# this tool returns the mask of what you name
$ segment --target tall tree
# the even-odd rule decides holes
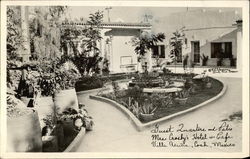
[[[100,51],[98,47],[98,42],[102,39],[100,29],[101,24],[103,20],[103,13],[102,11],[98,11],[93,14],[90,14],[89,18],[86,23],[86,27],[84,28],[77,27],[75,24],[68,21],[65,22],[65,24],[69,24],[70,22],[70,25],[65,25],[61,32],[62,32],[61,37],[61,41],[62,47],[65,53],[69,49],[69,45],[72,49],[73,53],[72,55],[67,55],[63,56],[67,59],[72,59],[74,63],[78,68],[82,74],[86,73],[89,74],[92,69],[95,73],[99,71],[98,63],[103,59],[100,56]],[[81,44],[82,52],[77,49],[79,44],[75,42],[77,41]]]
[[[170,42],[170,44],[172,48],[170,52],[170,56],[172,57],[173,61],[175,64],[176,66],[177,61],[182,61],[182,48],[185,35],[182,30],[178,30],[180,31],[176,30],[178,31],[173,32],[173,37],[171,37]]]
[[[59,28],[61,27],[61,23],[60,19],[63,14],[67,11],[67,7],[65,6],[52,6],[48,7],[36,7],[34,8],[35,12],[34,12],[32,17],[29,22],[30,24],[30,32],[32,51],[34,59],[47,57],[50,58],[54,58],[58,56],[60,56],[60,32]]]
[[[165,38],[165,34],[163,33],[152,34],[147,32],[143,32],[139,37],[136,37],[132,38],[132,45],[136,48],[134,49],[137,54],[140,55],[144,56],[145,54],[146,53],[155,46],[156,46],[158,42],[163,42],[163,41]]]
[[[17,51],[19,47],[22,47],[22,42],[21,25],[21,17],[19,16],[20,14],[20,9],[17,8],[19,7],[9,6],[7,8],[7,60],[12,60],[17,58]]]

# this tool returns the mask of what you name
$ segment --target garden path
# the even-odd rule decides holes
[[[152,147],[151,132],[152,128],[150,128],[140,132],[137,131],[131,122],[124,114],[114,107],[108,104],[94,100],[88,98],[88,95],[79,95],[78,97],[79,101],[86,104],[89,114],[93,116],[95,124],[93,131],[86,133],[79,146],[72,150],[75,152],[167,152],[190,151],[194,152],[197,150],[204,152],[215,151],[222,151],[232,152],[241,150],[241,140],[242,126],[241,121],[234,121],[228,122],[233,129],[231,133],[234,138],[230,140],[237,146],[229,148],[214,148],[205,147],[200,149],[194,149],[190,147],[186,148],[178,148],[168,147],[166,148]],[[228,88],[224,96],[217,100],[195,111],[179,116],[160,124],[160,129],[167,129],[171,125],[176,127],[181,123],[185,124],[185,127],[194,129],[197,123],[201,127],[211,127],[219,125],[223,122],[219,122],[235,112],[242,110],[242,103],[241,99],[242,95],[242,82],[240,78],[219,78],[219,79],[227,84]]]

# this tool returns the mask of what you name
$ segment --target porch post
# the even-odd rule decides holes
[[[242,20],[238,20],[236,21],[237,25],[237,63],[236,67],[239,72],[243,71],[242,70]]]

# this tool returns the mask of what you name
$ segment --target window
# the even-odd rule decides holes
[[[122,56],[121,55],[120,60],[121,65],[129,65],[133,63],[132,56]]]
[[[165,58],[165,46],[163,45],[156,45],[158,46],[154,46],[152,49],[152,58],[155,58],[159,56],[159,58]]]
[[[231,58],[232,56],[232,42],[223,42],[221,43],[211,43],[211,58],[218,58],[222,57],[225,58]]]

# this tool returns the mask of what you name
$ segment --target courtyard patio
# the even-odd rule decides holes
[[[92,99],[89,99],[88,95],[79,93],[78,96],[79,101],[85,102],[90,114],[92,114],[95,122],[95,130],[87,134],[79,141],[79,145],[72,150],[72,152],[163,152],[179,152],[177,151],[186,152],[199,152],[200,148],[184,148],[168,147],[156,148],[152,146],[151,138],[153,126],[141,132],[137,131],[131,120],[127,117],[119,110],[110,104]],[[228,117],[236,112],[242,112],[242,106],[241,100],[242,94],[242,82],[240,78],[229,77],[216,77],[227,85],[227,91],[223,96],[215,101],[208,104],[204,107],[189,113],[181,115],[166,121],[160,124],[161,129],[167,129],[171,125],[176,126],[182,123],[187,127],[191,127],[196,124],[198,124],[202,127],[211,127],[222,122],[223,119],[227,119]],[[229,148],[232,152],[237,152],[241,151],[241,137],[242,129],[241,120],[234,120],[228,122],[233,129],[232,134],[234,137],[232,142],[237,146]],[[202,149],[203,152],[219,152],[228,151],[228,147],[226,148],[207,147]]]
[[[118,18],[119,21],[105,21],[106,15],[113,8],[93,7],[96,11],[86,13],[86,17],[70,18],[79,8],[83,12],[87,12],[87,8],[72,6],[7,6],[7,53],[6,78],[4,82],[7,89],[6,94],[7,143],[6,148],[7,152],[80,152],[84,153],[93,152],[242,152],[242,100],[243,96],[242,52],[241,48],[242,36],[242,22],[241,17],[231,18],[237,13],[231,9],[227,21],[227,26],[216,27],[225,23],[211,21],[211,25],[207,20],[216,19],[218,15],[224,18],[216,9],[208,12],[199,9],[192,12],[188,12],[180,8],[180,14],[175,13],[175,8],[170,9],[172,13],[166,13],[168,22],[180,16],[182,27],[178,20],[167,24],[164,17],[158,17],[159,24],[152,22],[145,13],[141,19],[129,18],[135,20],[125,22]],[[191,24],[196,28],[185,28],[184,23],[191,23],[182,17],[183,12],[189,16],[200,18],[205,25],[201,27],[198,23]],[[157,12],[159,8],[152,7],[152,11]],[[119,12],[121,7],[115,7]],[[160,9],[164,14],[165,10]]]

